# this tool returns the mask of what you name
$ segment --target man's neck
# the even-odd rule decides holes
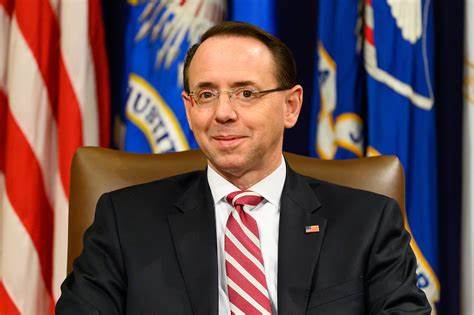
[[[209,167],[210,167],[216,172],[231,183],[240,189],[245,190],[251,187],[269,175],[273,172],[279,167],[282,162],[282,156],[280,155],[277,159],[273,159],[272,161],[267,163],[267,167],[263,170],[255,170],[236,172],[228,172],[218,169],[211,164],[213,163],[209,163]]]

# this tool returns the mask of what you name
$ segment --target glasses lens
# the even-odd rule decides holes
[[[235,100],[241,103],[249,103],[256,98],[258,93],[256,90],[249,88],[238,88],[232,92],[232,95]]]
[[[207,104],[212,102],[216,100],[217,98],[218,92],[216,91],[211,90],[207,89],[202,89],[204,90],[199,90],[192,94],[195,96],[195,99],[198,104]]]

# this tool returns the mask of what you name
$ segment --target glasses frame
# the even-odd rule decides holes
[[[252,91],[253,95],[255,95],[257,99],[264,95],[274,92],[283,91],[291,89],[291,87],[278,87],[276,88],[258,91]],[[217,95],[216,100],[218,100],[221,94],[228,94],[229,98],[229,101],[232,102],[232,93],[238,90],[243,88],[246,89],[243,87],[237,87],[237,88],[230,90],[217,91]],[[203,104],[200,104],[195,98],[195,92],[197,91],[192,91],[188,93],[188,95],[192,101],[199,106],[203,106]],[[212,101],[208,103],[212,103],[214,101]]]

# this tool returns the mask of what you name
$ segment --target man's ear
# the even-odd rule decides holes
[[[285,102],[284,124],[285,128],[292,128],[296,123],[298,119],[302,104],[303,100],[303,89],[301,85],[296,85],[290,89],[286,97]]]
[[[193,130],[192,123],[190,117],[190,111],[191,111],[193,106],[191,98],[185,91],[182,91],[181,95],[185,108],[186,115],[188,124],[191,131]]]

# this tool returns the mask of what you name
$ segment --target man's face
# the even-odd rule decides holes
[[[196,104],[192,98],[183,92],[183,97],[189,124],[200,147],[208,158],[212,167],[220,173],[240,177],[252,172],[255,178],[262,178],[278,166],[281,160],[283,136],[284,129],[292,127],[296,122],[301,105],[302,88],[298,85],[291,89],[267,94],[256,99],[249,105],[243,106],[235,99],[231,101],[227,93],[222,93],[214,103],[203,106]],[[189,68],[189,87],[192,92],[206,88],[216,91],[228,91],[236,88],[243,87],[261,91],[279,87],[275,77],[275,64],[270,50],[262,43],[250,37],[226,36],[216,36],[203,42],[195,54]]]

